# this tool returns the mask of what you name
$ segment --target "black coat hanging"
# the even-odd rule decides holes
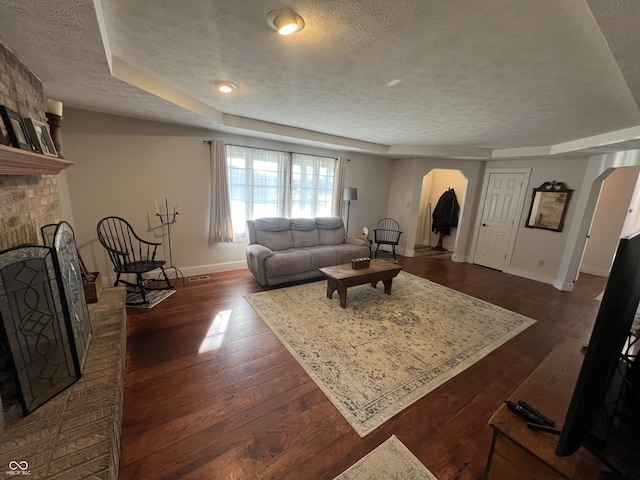
[[[441,236],[445,236],[450,235],[451,229],[458,226],[459,205],[457,199],[454,188],[450,188],[442,194],[435,207],[432,216],[432,231],[436,233],[441,233]]]

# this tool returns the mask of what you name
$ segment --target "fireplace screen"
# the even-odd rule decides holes
[[[35,246],[17,247],[0,253],[0,340],[8,351],[24,414],[28,414],[80,378],[91,335],[91,328],[85,299],[76,295],[79,270],[73,233],[64,228],[59,228],[60,236],[54,248]],[[80,277],[80,288],[82,292],[82,281]],[[74,252],[68,253],[70,247]]]
[[[64,296],[68,310],[69,323],[73,337],[79,372],[83,369],[91,337],[91,324],[85,296],[79,259],[73,231],[70,225],[66,222],[61,222],[55,232],[53,246],[56,252]]]

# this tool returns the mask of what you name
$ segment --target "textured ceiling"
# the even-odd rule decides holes
[[[85,0],[1,1],[0,40],[19,55],[43,81],[46,94],[73,107],[247,135],[392,156],[436,156],[462,158],[510,158],[632,148],[640,137],[640,48],[640,3],[636,0],[448,0],[291,0],[284,4],[271,0],[181,0]],[[306,20],[304,31],[282,38],[266,24],[267,12],[285,6],[291,7]],[[230,80],[240,87],[226,97],[213,89],[215,80]]]

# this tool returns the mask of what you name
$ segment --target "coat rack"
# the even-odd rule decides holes
[[[172,225],[176,222],[176,218],[179,213],[177,209],[177,200],[174,205],[172,214],[169,212],[167,196],[165,198],[165,213],[162,213],[162,206],[159,211],[157,201],[155,202],[156,210],[156,216],[159,217],[163,231],[166,224],[167,228],[167,235],[169,255],[169,266],[164,269],[168,276],[170,271],[175,271],[175,279],[182,278],[183,287],[185,284],[184,276],[181,270],[173,264],[172,255],[172,250],[171,235]]]

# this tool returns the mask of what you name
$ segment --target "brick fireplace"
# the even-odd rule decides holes
[[[47,224],[60,222],[62,215],[62,211],[58,187],[57,178],[51,175],[0,175],[0,250],[26,243],[40,243],[40,227]],[[35,74],[7,48],[0,43],[0,104],[18,112],[22,116],[46,122],[45,112],[46,106],[42,84]]]
[[[11,393],[0,400],[0,474],[14,475],[24,467],[36,478],[59,479],[76,478],[101,478],[116,479],[118,475],[124,384],[124,367],[126,347],[126,311],[124,305],[124,289],[107,289],[100,302],[88,306],[93,334],[81,378],[68,388],[26,416],[13,414],[19,406]],[[71,162],[1,145],[0,150],[0,251],[26,244],[43,244],[40,232],[42,226],[63,220],[57,173],[73,163]],[[46,123],[46,104],[41,80],[9,49],[0,42],[0,104],[18,112],[22,117],[36,119]],[[0,357],[0,387],[8,385],[1,374],[10,372]],[[0,128],[6,136],[6,131],[0,119]]]

